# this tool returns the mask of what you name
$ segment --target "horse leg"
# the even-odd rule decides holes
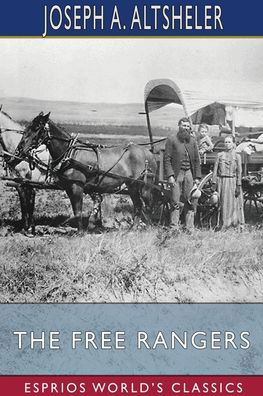
[[[142,203],[142,213],[144,216],[144,218],[148,224],[153,224],[153,214],[155,202],[159,202],[159,198],[157,196],[157,191],[153,191],[153,185],[143,185],[140,191],[140,195]],[[154,199],[154,194],[156,197],[156,199]]]
[[[67,186],[66,191],[70,199],[74,215],[75,220],[76,218],[78,231],[82,231],[83,229],[82,216],[83,196],[83,192],[84,190],[82,185],[80,184],[73,183],[68,188]]]
[[[91,230],[92,230],[97,227],[102,227],[101,211],[101,207],[102,197],[100,194],[96,193],[91,193],[90,196],[92,198],[93,202],[93,208],[91,213],[89,217],[88,229]]]
[[[34,189],[30,187],[27,187],[26,192],[27,203],[28,213],[28,219],[29,227],[31,227],[31,232],[34,236],[35,232],[35,221],[34,217],[35,199],[36,193]]]
[[[141,197],[140,192],[137,186],[133,185],[127,185],[128,191],[129,194],[132,200],[134,208],[134,212],[133,221],[134,225],[139,225],[142,217],[142,213],[143,203]]]
[[[21,229],[27,231],[29,227],[28,222],[27,201],[26,203],[26,192],[25,188],[20,185],[20,186],[17,187],[17,191],[19,196],[21,209],[21,217],[22,215],[21,224]]]

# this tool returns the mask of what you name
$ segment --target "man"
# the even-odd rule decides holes
[[[197,199],[191,200],[191,191],[193,188],[194,184],[199,184],[201,176],[200,160],[197,145],[195,140],[191,133],[191,126],[188,118],[183,118],[178,122],[179,129],[176,135],[168,138],[166,143],[164,157],[164,164],[166,176],[171,187],[173,207],[171,214],[171,227],[179,228],[181,198],[184,204],[185,220],[186,229],[191,230],[194,226],[194,216],[197,204]]]

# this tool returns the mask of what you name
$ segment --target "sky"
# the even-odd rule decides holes
[[[18,96],[42,99],[90,102],[129,103],[134,102],[139,103],[143,102],[143,93],[146,82],[153,78],[179,78],[203,80],[208,79],[235,81],[263,82],[263,39],[211,39],[182,39],[152,39],[124,39],[93,39],[89,38],[79,39],[53,39],[0,39],[0,51],[1,55],[0,70],[0,96]]]

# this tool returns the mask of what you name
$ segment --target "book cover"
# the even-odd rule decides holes
[[[221,0],[216,1],[162,2],[117,0],[58,2],[40,1],[13,1],[2,5],[0,17],[1,78],[0,93],[0,143],[1,147],[0,186],[0,266],[1,276],[0,299],[0,394],[5,396],[40,395],[176,395],[261,395],[262,382],[262,257],[263,83],[262,5],[259,1],[237,4]]]

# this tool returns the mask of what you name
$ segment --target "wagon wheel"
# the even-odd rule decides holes
[[[219,211],[218,204],[214,204],[211,199],[213,193],[212,184],[212,172],[211,172],[205,176],[200,183],[199,188],[201,192],[201,197],[199,198],[197,210],[197,222],[200,227],[206,227],[214,229],[218,224],[218,219]]]
[[[254,203],[256,210],[257,213],[259,213],[258,202],[262,203],[262,189],[261,185],[259,188],[258,178],[256,176],[252,177],[243,177],[242,180],[243,197],[244,203],[244,209],[245,211],[248,203],[248,210],[250,214],[252,207],[252,203]]]

